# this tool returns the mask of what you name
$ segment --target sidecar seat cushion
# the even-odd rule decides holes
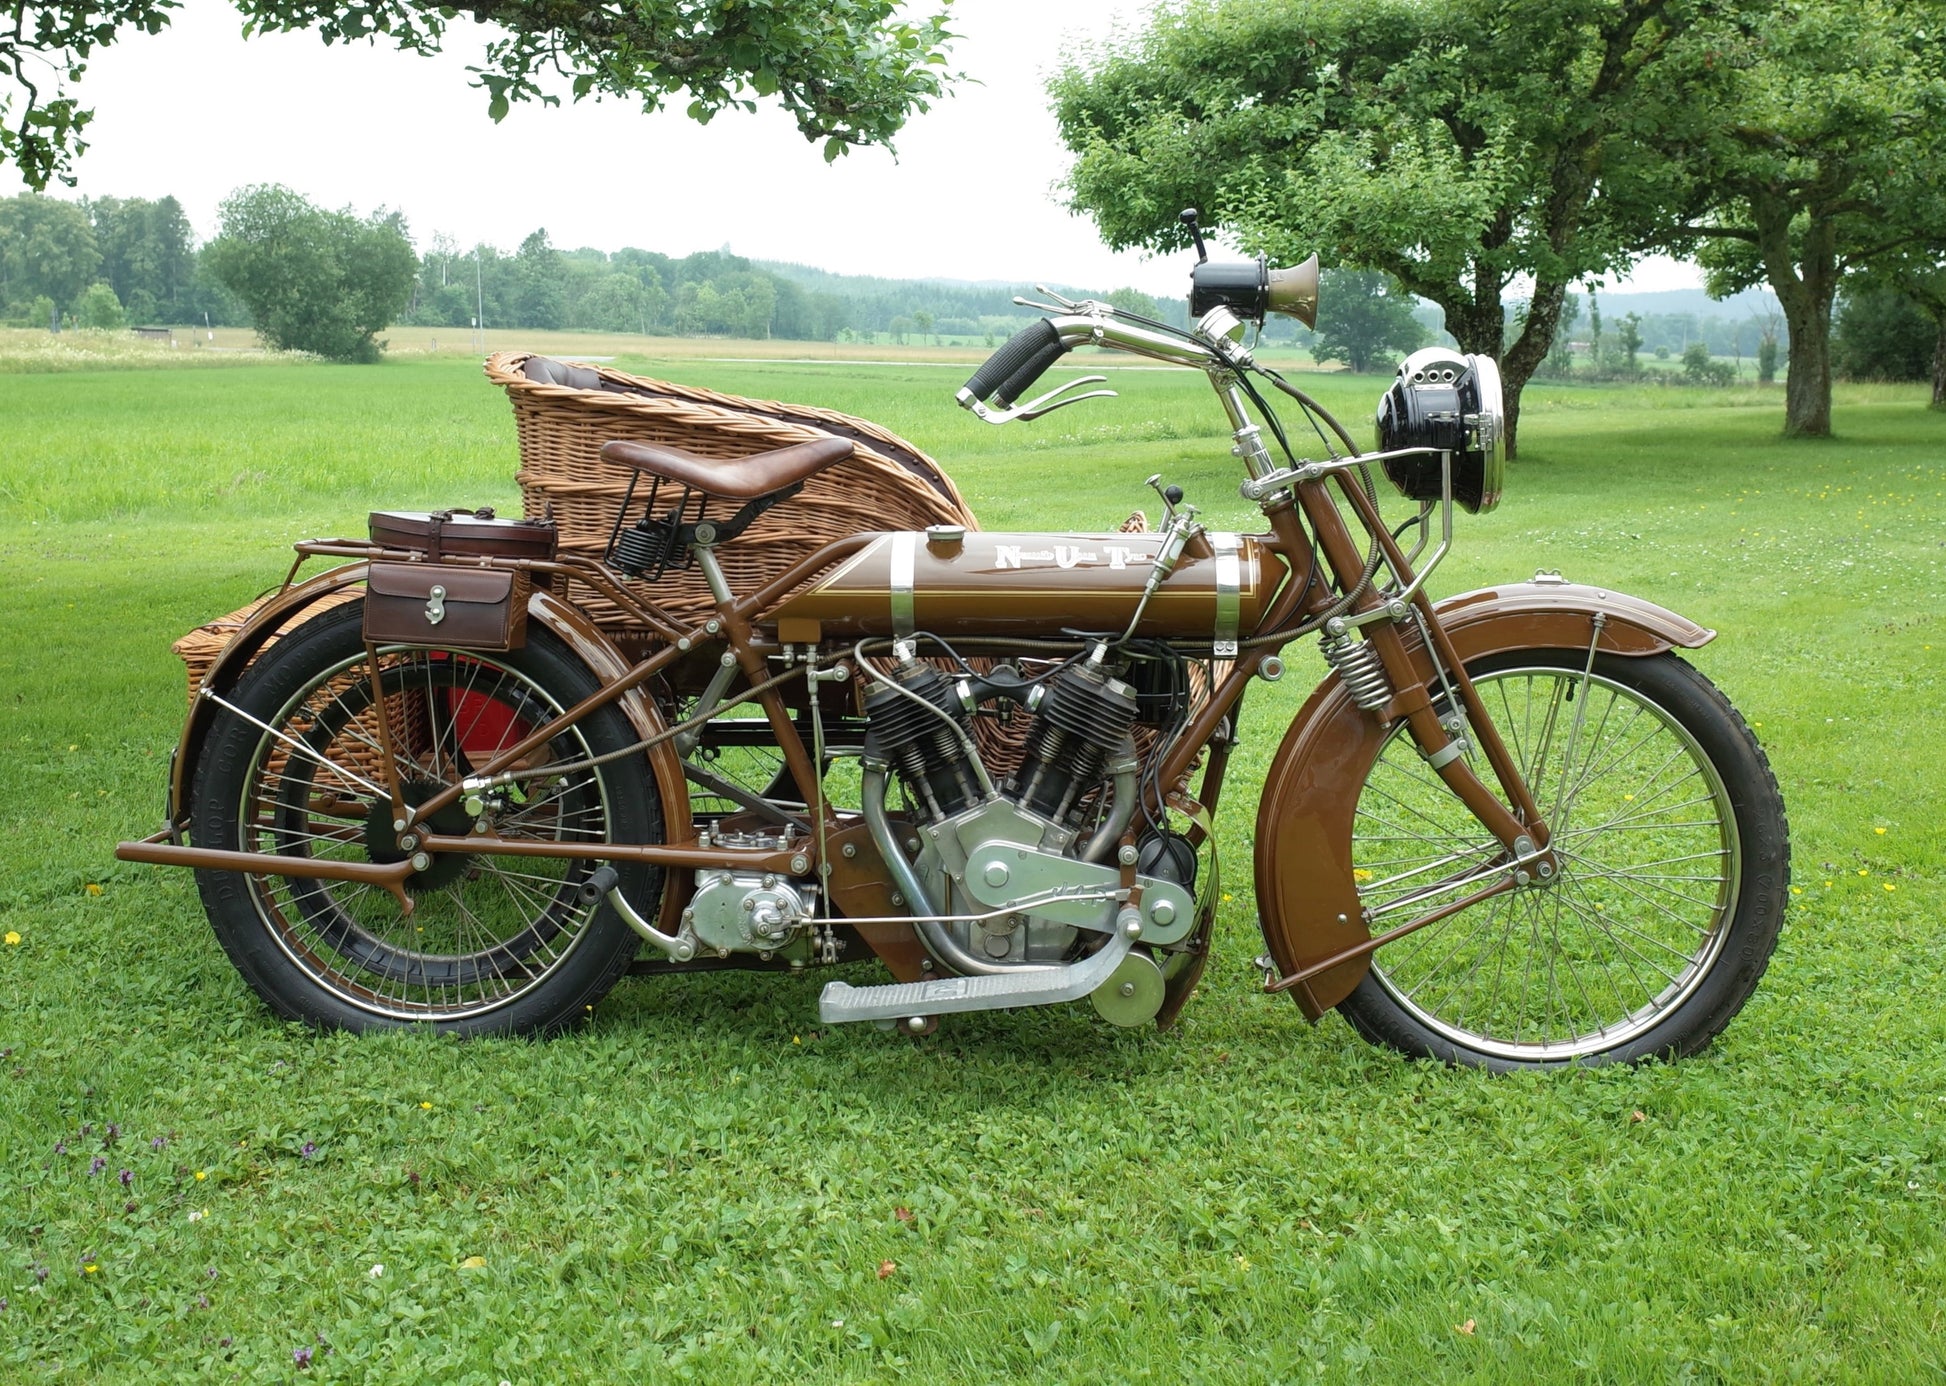
[[[673,481],[712,496],[741,500],[755,499],[799,483],[853,456],[854,443],[846,438],[824,437],[734,459],[707,458],[662,445],[616,440],[604,443],[599,450],[603,460],[629,466],[647,474]]]

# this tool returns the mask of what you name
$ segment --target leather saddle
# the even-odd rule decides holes
[[[599,450],[602,458],[716,497],[735,500],[754,500],[797,485],[820,472],[853,456],[853,441],[829,436],[734,459],[707,458],[667,446],[618,440],[605,442]]]

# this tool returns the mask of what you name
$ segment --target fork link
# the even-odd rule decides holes
[[[1367,641],[1355,641],[1346,633],[1320,641],[1320,649],[1327,661],[1337,670],[1355,704],[1364,710],[1375,711],[1384,707],[1392,700],[1392,691],[1378,651]]]

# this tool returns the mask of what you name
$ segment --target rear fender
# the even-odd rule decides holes
[[[1255,841],[1255,877],[1259,920],[1273,965],[1283,977],[1368,938],[1352,873],[1350,836],[1359,792],[1391,729],[1355,705],[1335,673],[1318,686],[1290,725],[1263,784]],[[1596,637],[1595,616],[1603,614],[1597,648],[1622,656],[1647,657],[1676,647],[1698,648],[1716,633],[1641,598],[1584,585],[1543,581],[1511,584],[1457,595],[1434,607],[1461,661],[1519,649],[1586,649]],[[1368,959],[1357,959],[1290,989],[1305,1016],[1315,1021],[1354,989],[1368,968]],[[1424,648],[1409,641],[1427,679],[1433,675]]]

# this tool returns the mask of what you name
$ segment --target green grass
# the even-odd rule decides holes
[[[1942,706],[1946,699],[1946,422],[1912,389],[1841,390],[1833,442],[1782,444],[1777,393],[1539,387],[1527,395],[1521,458],[1500,511],[1463,522],[1439,592],[1555,569],[1655,599],[1723,631],[1696,659],[1758,726],[1791,808],[1798,887],[1780,949],[1756,998],[1705,1056],[1677,1065],[1501,1079],[1401,1061],[1257,991],[1249,855],[1254,787],[1313,665],[1253,697],[1222,831],[1229,892],[1204,988],[1171,1034],[1112,1031],[1086,1007],[951,1019],[927,1042],[815,1024],[817,977],[626,981],[580,1033],[547,1044],[316,1035],[272,1021],[216,949],[186,874],[113,862],[112,842],[153,829],[183,696],[170,639],[280,579],[291,537],[359,530],[370,507],[514,501],[507,406],[470,365],[432,360],[365,368],[86,373],[11,378],[0,467],[0,763],[15,791],[0,813],[0,959],[0,1381],[294,1380],[296,1349],[314,1350],[309,1376],[352,1381],[778,1380],[1923,1380],[1946,1372],[1946,1078]],[[813,401],[879,418],[945,459],[990,527],[1110,527],[1147,498],[1141,478],[1163,469],[1226,524],[1248,524],[1216,408],[1193,375],[1118,371],[1125,398],[997,431],[950,406],[965,367],[731,365],[688,361],[670,372],[733,391]],[[1382,381],[1324,376],[1314,386],[1351,421],[1366,417]]]

